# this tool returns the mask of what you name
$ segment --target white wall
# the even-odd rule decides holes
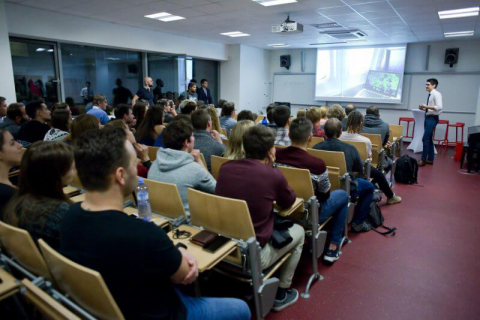
[[[16,97],[14,83],[13,79],[14,79],[12,63],[10,48],[9,38],[7,26],[7,16],[6,14],[4,0],[0,0],[0,68],[1,72],[0,79],[0,95],[6,98],[8,104],[16,101]]]
[[[184,54],[195,57],[218,60],[227,60],[227,54],[226,45],[219,43],[200,40],[168,34],[156,31],[137,28],[93,19],[58,13],[10,3],[5,4],[8,21],[8,32],[12,35],[40,39],[79,43],[84,44],[151,52],[159,52],[175,54]],[[2,19],[2,25],[6,19]]]
[[[224,61],[220,62],[220,94],[219,98],[222,99],[233,102],[238,106],[240,102],[240,62],[241,56],[240,49],[240,45],[228,45],[228,61]]]

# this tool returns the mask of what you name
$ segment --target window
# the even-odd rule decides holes
[[[155,54],[151,54],[149,53],[147,58],[148,60],[148,75],[153,79],[155,90],[158,86],[164,84],[161,88],[161,97],[157,97],[157,99],[165,97],[176,101],[179,95],[186,90],[185,81],[185,56],[174,56]],[[156,90],[153,92],[157,93],[160,91]]]
[[[193,68],[192,72],[193,78],[197,80],[198,88],[202,84],[200,83],[202,79],[207,79],[208,83],[208,87],[210,90],[213,102],[216,103],[218,100],[218,79],[219,63],[216,61],[199,59],[193,58]]]

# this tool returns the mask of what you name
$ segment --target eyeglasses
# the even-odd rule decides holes
[[[191,233],[187,231],[183,231],[178,229],[174,229],[173,232],[173,238],[176,239],[188,239],[191,235]]]

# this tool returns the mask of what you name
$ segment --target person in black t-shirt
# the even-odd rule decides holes
[[[85,201],[72,206],[61,225],[61,253],[81,265],[99,271],[126,319],[187,319],[201,319],[215,317],[219,319],[250,319],[250,312],[245,302],[237,299],[221,298],[193,298],[182,295],[173,284],[190,284],[198,278],[197,260],[184,248],[175,246],[162,229],[154,224],[130,217],[122,212],[124,196],[132,193],[137,183],[136,154],[132,144],[126,140],[125,130],[116,127],[88,131],[77,140],[74,153],[78,175],[85,190]]]
[[[13,165],[19,165],[21,161],[22,157],[22,146],[17,142],[14,139],[10,132],[6,130],[0,130],[0,220],[4,221],[3,220],[3,215],[4,209],[6,205],[16,192],[16,186],[15,188],[9,179],[9,172]]]
[[[145,77],[144,82],[144,87],[141,87],[133,98],[132,101],[132,105],[136,105],[135,104],[139,99],[141,100],[145,100],[149,102],[150,107],[154,105],[154,95],[152,90],[153,84],[153,79],[149,77]]]
[[[129,100],[129,99],[133,99],[133,96],[131,91],[127,88],[123,86],[123,81],[119,78],[117,78],[116,82],[117,88],[113,89],[113,94],[114,98],[113,99],[113,103],[114,107],[118,105],[119,104],[127,104]]]
[[[45,123],[51,119],[50,112],[44,102],[40,100],[29,102],[26,106],[26,111],[31,120],[23,124],[19,131],[18,135],[18,139],[31,143],[38,141],[43,141],[46,134],[49,130],[50,126]]]

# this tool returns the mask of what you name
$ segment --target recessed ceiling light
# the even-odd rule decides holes
[[[51,49],[46,50],[49,52],[53,52],[55,50]]]
[[[455,37],[468,36],[472,36],[474,35],[474,31],[461,31],[457,32],[448,32],[444,33],[444,36],[447,37]]]
[[[37,48],[36,51],[38,52],[42,52],[46,50],[45,48]]]
[[[466,8],[453,10],[441,11],[438,12],[439,18],[442,19],[459,18],[463,17],[478,16],[479,14],[480,8],[478,7],[473,7],[471,8]]]
[[[278,43],[280,44],[268,44],[268,46],[275,47],[288,47],[291,45],[283,43]]]
[[[159,12],[161,13],[157,13],[149,15],[145,15],[144,17],[162,21],[164,22],[168,22],[173,21],[185,19],[185,18],[180,16],[169,14],[171,13],[163,12]]]
[[[255,2],[263,6],[267,6],[265,7],[272,6],[286,4],[292,3],[296,3],[298,1],[296,0],[252,0]]]
[[[250,36],[250,34],[247,34],[239,31],[236,31],[232,32],[221,33],[219,34],[223,35],[231,37],[241,37]]]
[[[229,36],[237,34],[242,34],[242,32],[238,31],[233,31],[235,32],[231,32],[221,33],[221,35]]]

